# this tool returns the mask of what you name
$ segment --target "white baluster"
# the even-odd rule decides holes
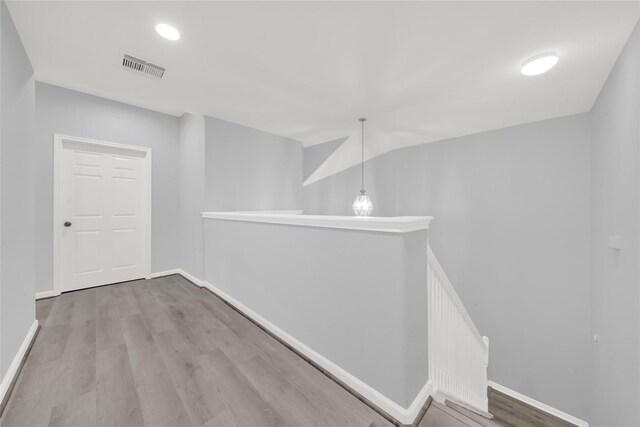
[[[486,394],[487,379],[486,374],[488,347],[488,342],[480,335],[432,252],[428,246],[427,284],[428,306],[428,338],[429,376],[435,388],[454,398],[484,411],[488,410]]]

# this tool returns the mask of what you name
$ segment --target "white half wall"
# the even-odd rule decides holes
[[[369,386],[401,408],[409,408],[427,382],[427,333],[426,234],[425,230],[402,233],[390,233],[211,219],[205,219],[205,280]]]

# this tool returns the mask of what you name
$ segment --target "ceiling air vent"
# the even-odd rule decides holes
[[[165,68],[146,61],[128,54],[124,54],[123,57],[122,64],[123,68],[137,72],[145,74],[158,79],[162,78],[165,72]]]

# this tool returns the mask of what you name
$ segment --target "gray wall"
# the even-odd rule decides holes
[[[279,210],[301,209],[302,175],[302,147],[299,142],[215,118],[205,117],[206,131],[206,164],[205,211]]]
[[[0,236],[1,240],[0,261],[0,333],[1,339],[0,362],[0,378],[4,377],[35,318],[34,294],[35,290],[35,200],[34,123],[34,81],[32,68],[4,1],[0,1],[0,188]]]
[[[640,426],[640,258],[639,244],[640,232],[640,42],[640,27],[637,26],[627,44],[592,110],[593,149],[592,154],[592,229],[593,329],[599,336],[599,342],[595,347],[595,385],[593,426]],[[615,251],[607,247],[607,236],[621,236],[623,249]]]
[[[426,287],[421,285],[426,281],[426,233],[420,231],[403,234],[370,232],[204,219],[206,280],[274,324],[405,408],[410,404],[427,380],[427,348]]]
[[[201,214],[204,206],[205,180],[205,118],[190,114],[184,114],[180,119],[179,159],[179,201],[178,205],[179,213],[180,244],[180,267],[189,273],[194,275],[198,278],[204,278],[203,239],[203,231]]]
[[[489,376],[491,380],[581,418],[588,419],[592,378],[591,364],[590,287],[590,138],[587,114],[533,123],[394,151],[366,162],[367,190],[374,204],[374,216],[433,215],[435,219],[430,230],[432,247],[480,331],[491,339]],[[352,214],[351,205],[360,187],[359,165],[304,188],[304,211],[309,214]]]
[[[179,201],[180,243],[179,266],[199,278],[204,278],[202,211],[246,210],[273,210],[296,209],[301,208],[302,148],[299,142],[215,118],[185,114],[180,118],[179,159]]]
[[[153,178],[152,271],[161,271],[180,267],[201,278],[203,271],[200,212],[204,210],[258,210],[297,209],[301,207],[302,147],[298,142],[214,118],[203,118],[188,114],[179,118],[42,83],[36,83],[37,153],[36,233],[37,237],[37,291],[52,290],[52,170],[53,134],[58,133],[135,145],[147,146],[153,148]]]
[[[304,148],[303,157],[304,157],[303,161],[304,177],[305,180],[329,157],[342,145],[347,138],[346,137],[319,144],[310,146]]]
[[[52,290],[52,221],[53,199],[53,135],[57,133],[152,148],[152,272],[176,268],[179,262],[178,199],[179,118],[38,82],[36,86],[36,168],[37,172],[36,191],[36,225],[37,291]]]

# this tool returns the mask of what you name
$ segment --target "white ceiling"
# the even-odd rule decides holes
[[[359,117],[367,116],[367,158],[403,147],[589,110],[640,14],[639,1],[439,2],[24,2],[8,1],[9,9],[34,67],[38,80],[177,115],[187,112],[210,115],[299,140],[306,146],[353,135],[309,178],[308,184],[359,162]],[[156,80],[121,69],[122,51],[138,55],[167,68],[164,79]],[[557,51],[561,62],[547,74],[527,78],[518,72],[524,59],[544,51]],[[183,38],[174,43],[160,38],[153,29],[158,22],[168,23],[179,29]]]

